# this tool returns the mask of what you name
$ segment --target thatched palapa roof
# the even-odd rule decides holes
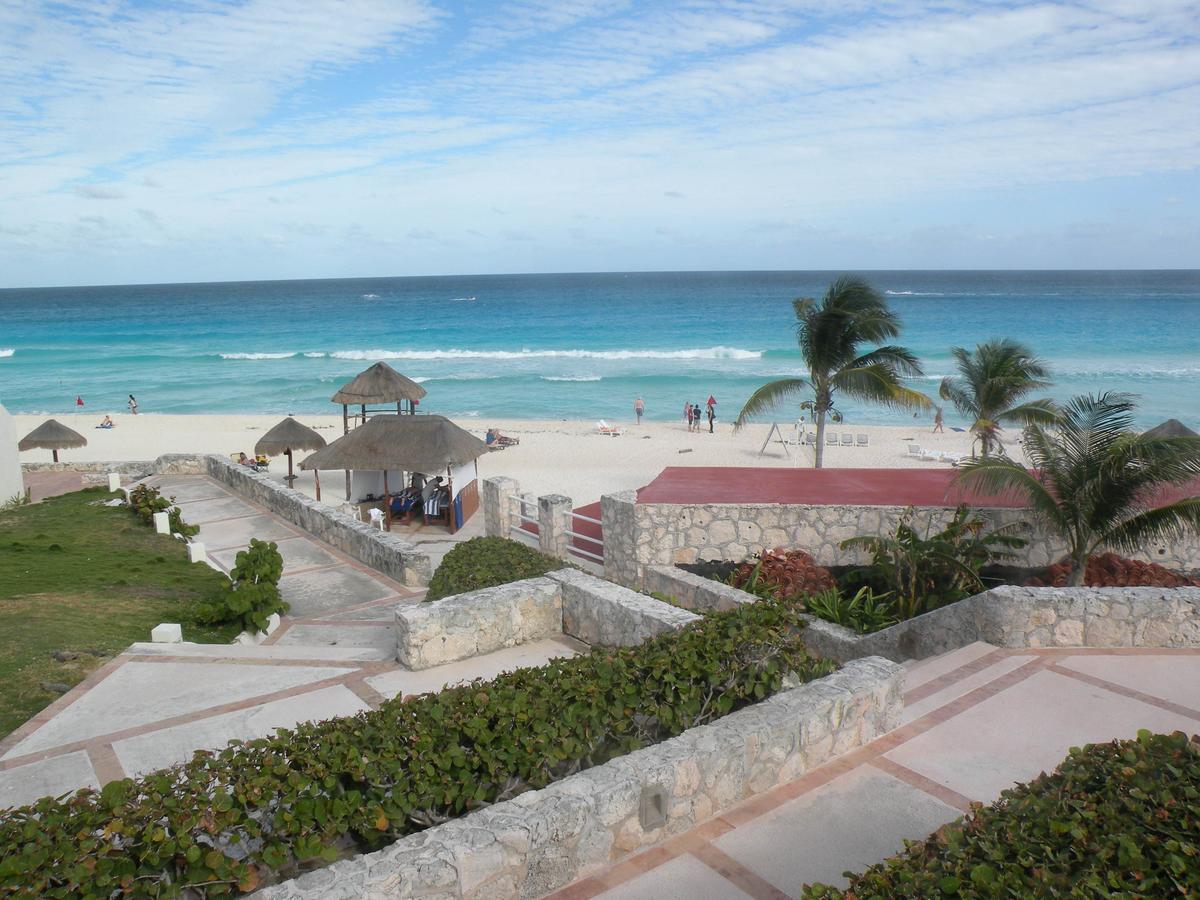
[[[25,451],[39,448],[43,449],[56,450],[84,447],[88,442],[84,436],[54,419],[50,419],[40,425],[22,439],[17,446],[20,451]]]
[[[289,452],[316,450],[326,446],[326,440],[314,430],[302,424],[289,416],[270,429],[255,445],[255,453],[273,456]]]
[[[426,395],[425,389],[415,382],[396,371],[385,362],[378,362],[361,373],[345,385],[331,398],[334,403],[354,405],[366,405],[376,403],[392,403],[404,400],[412,401],[419,400]]]
[[[477,458],[489,450],[483,441],[441,416],[435,415],[376,415],[362,425],[305,459],[300,465],[304,470],[399,470],[429,474],[439,473],[451,465],[461,465]]]
[[[1200,437],[1196,432],[1186,426],[1177,419],[1171,418],[1143,433],[1143,437],[1162,438],[1193,437]]]

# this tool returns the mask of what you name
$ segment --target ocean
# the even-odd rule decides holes
[[[0,290],[0,400],[10,411],[49,414],[73,411],[76,395],[98,414],[124,411],[127,394],[136,394],[142,413],[336,413],[329,396],[373,361],[385,360],[429,390],[420,410],[456,417],[629,420],[635,396],[643,396],[649,419],[680,419],[684,403],[717,397],[719,418],[732,419],[747,396],[763,382],[800,371],[790,301],[797,296],[820,296],[838,272],[637,273],[386,278]],[[863,273],[891,302],[904,321],[900,341],[921,356],[927,376],[913,383],[934,396],[941,376],[952,372],[949,349],[1004,335],[1025,342],[1051,364],[1058,400],[1087,391],[1124,390],[1141,395],[1140,425],[1174,416],[1200,428],[1200,270],[1183,271],[904,271]],[[882,424],[911,422],[911,414],[841,399],[847,422]],[[769,418],[794,419],[794,405]],[[959,416],[947,408],[947,422],[959,423]]]

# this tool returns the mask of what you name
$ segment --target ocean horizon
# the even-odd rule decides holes
[[[335,413],[330,395],[370,363],[385,360],[430,391],[420,409],[459,418],[630,419],[634,398],[643,396],[649,420],[679,419],[684,405],[717,396],[719,419],[731,420],[752,391],[767,380],[801,373],[790,302],[795,296],[820,296],[840,271],[656,272],[449,276],[0,289],[0,402],[15,413],[55,414],[74,411],[76,395],[98,414],[123,411],[128,393],[136,394],[142,413]],[[949,349],[1001,336],[1022,340],[1049,363],[1055,384],[1046,392],[1060,401],[1078,393],[1121,389],[1140,395],[1139,426],[1175,417],[1200,426],[1200,270],[1000,271],[861,271],[892,303],[905,326],[898,341],[921,356],[926,375],[911,384],[934,397],[942,375],[954,374]],[[847,423],[904,424],[913,414],[843,399]],[[791,421],[798,414],[794,403],[763,420]],[[960,422],[947,407],[947,422]]]

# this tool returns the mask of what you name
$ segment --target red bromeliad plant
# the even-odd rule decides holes
[[[838,587],[836,581],[829,570],[818,564],[809,553],[799,550],[778,549],[763,551],[737,568],[727,580],[730,585],[761,597],[785,600],[795,600]]]
[[[1175,587],[1200,586],[1200,580],[1188,577],[1157,564],[1122,558],[1111,551],[1088,559],[1083,582],[1090,587]],[[1067,587],[1072,567],[1069,559],[1063,559],[1028,580],[1025,585],[1039,587]]]

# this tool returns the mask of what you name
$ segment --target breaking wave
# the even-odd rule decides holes
[[[299,354],[295,352],[270,352],[268,353],[222,353],[218,355],[223,359],[232,360],[264,360],[292,358]]]
[[[0,348],[0,358],[8,358],[13,356],[16,352],[14,348]]]
[[[594,359],[616,360],[649,359],[759,359],[764,352],[731,347],[717,346],[716,347],[675,350],[634,350],[630,349],[602,350],[569,349],[563,350],[537,350],[523,349],[519,351],[491,350],[436,349],[432,350],[391,350],[383,349],[334,351],[328,354],[331,358],[349,360],[407,359],[411,360],[478,359],[494,359],[501,360],[547,358]]]
[[[588,375],[582,376],[540,376],[542,380],[553,382],[597,382],[602,380],[602,376]]]

